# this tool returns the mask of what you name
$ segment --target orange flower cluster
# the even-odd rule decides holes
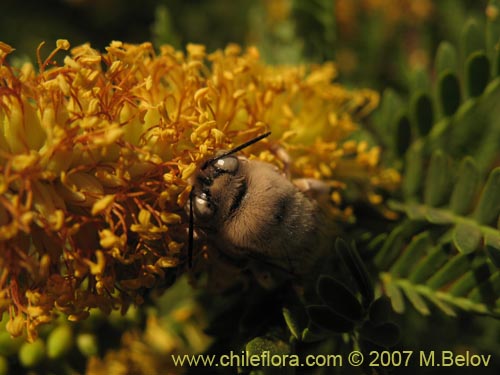
[[[254,157],[282,166],[275,150],[278,146],[291,154],[291,174],[340,181],[352,177],[363,183],[372,200],[377,200],[375,189],[396,184],[399,177],[396,172],[378,167],[379,149],[364,142],[345,141],[357,128],[356,121],[371,112],[378,102],[378,95],[370,90],[349,91],[332,81],[336,74],[334,65],[278,67],[268,66],[260,61],[258,51],[252,47],[243,53],[235,44],[209,55],[201,45],[188,45],[186,54],[164,45],[157,53],[149,42],[137,46],[114,41],[102,54],[86,44],[75,48],[58,63],[55,58],[69,49],[68,41],[60,40],[55,50],[44,60],[38,50],[38,71],[31,63],[15,68],[7,63],[7,57],[14,49],[0,42],[0,313],[9,312],[8,331],[15,336],[26,332],[30,341],[35,338],[37,325],[50,321],[57,312],[66,314],[71,321],[85,318],[90,308],[97,307],[106,312],[141,302],[143,290],[170,283],[183,258],[187,238],[185,206],[190,190],[187,181],[200,161],[217,150],[231,147],[271,129],[272,137],[253,147]],[[338,204],[342,195],[337,191],[331,196]],[[351,213],[337,209],[339,217]]]

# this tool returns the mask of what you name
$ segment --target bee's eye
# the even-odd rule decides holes
[[[226,173],[235,173],[238,168],[238,160],[236,157],[232,156],[227,156],[222,158],[215,161],[214,166],[217,170]]]
[[[194,199],[194,208],[195,216],[199,219],[208,219],[212,217],[214,213],[214,208],[210,201],[208,199],[206,195],[203,192],[201,196],[196,196]]]

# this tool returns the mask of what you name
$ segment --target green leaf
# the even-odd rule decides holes
[[[391,322],[387,322],[380,325],[374,326],[371,322],[367,322],[360,328],[360,334],[363,338],[372,342],[385,348],[389,348],[396,345],[399,340],[400,336],[400,331],[399,327],[395,324]]]
[[[409,120],[406,115],[402,115],[397,122],[395,134],[395,146],[397,155],[402,156],[407,150],[411,142],[411,125]]]
[[[399,314],[403,314],[405,310],[405,304],[403,295],[401,291],[396,285],[391,282],[388,282],[384,283],[386,291],[387,296],[390,298],[393,310]]]
[[[399,258],[397,260],[392,267],[390,271],[394,277],[404,277],[416,263],[425,253],[427,249],[431,246],[429,232],[426,231],[415,236]]]
[[[403,184],[402,188],[406,199],[412,198],[418,195],[422,183],[423,167],[423,152],[421,144],[413,144],[410,148],[406,155],[405,160],[405,166],[404,175],[402,183]]]
[[[479,285],[473,282],[474,288],[474,299],[472,299],[473,292],[468,298],[452,295],[449,291],[435,290],[426,285],[414,284],[407,280],[401,279],[397,280],[395,284],[395,291],[399,285],[407,294],[409,298],[412,298],[412,303],[419,309],[425,309],[425,304],[421,306],[421,297],[425,297],[430,302],[449,316],[456,316],[454,308],[455,307],[471,312],[482,314],[489,314],[493,316],[500,316],[500,304],[497,300],[500,293],[500,271]],[[384,284],[388,290],[387,276],[383,275],[383,280],[385,279]]]
[[[427,91],[430,87],[430,80],[429,75],[425,69],[418,67],[414,68],[410,71],[409,80],[409,84],[410,92]]]
[[[496,76],[500,75],[500,49],[495,50],[496,54],[493,58],[493,69],[492,67],[494,77],[498,77]]]
[[[435,71],[440,75],[447,71],[451,72],[455,72],[457,69],[458,55],[455,46],[445,40],[439,44],[436,54],[435,63]]]
[[[474,288],[470,293],[468,297],[471,301],[478,302],[485,302],[489,305],[494,305],[498,301],[500,294],[500,270],[491,275],[488,279],[484,281],[479,285]]]
[[[456,74],[448,71],[442,73],[439,77],[437,85],[438,93],[438,98],[440,105],[441,110],[444,116],[450,116],[454,114],[460,106],[461,100],[461,90],[459,80]]]
[[[414,290],[410,284],[405,282],[406,283],[401,283],[401,286],[405,294],[415,309],[420,313],[425,316],[430,315],[430,311],[427,306],[425,302],[419,294]]]
[[[375,325],[379,325],[383,323],[388,322],[390,317],[392,313],[391,303],[390,299],[386,296],[381,296],[374,301],[370,306],[369,311],[369,320]]]
[[[481,197],[474,213],[474,218],[481,224],[489,225],[497,221],[500,211],[500,167],[496,167],[490,174],[481,195]]]
[[[307,309],[308,314],[313,323],[317,325],[322,328],[335,333],[344,333],[352,331],[354,328],[354,322],[351,321],[337,314],[326,306],[318,305],[314,305],[312,306],[308,306]]]
[[[483,261],[483,263],[476,265],[469,271],[464,274],[457,282],[452,285],[448,291],[448,293],[454,296],[465,296],[477,285],[481,283],[489,278],[491,274],[490,269],[487,263]]]
[[[337,238],[335,245],[335,248],[350,271],[356,283],[363,298],[363,305],[367,307],[374,300],[374,288],[367,270],[357,251],[353,246],[349,246],[343,239]]]
[[[424,198],[425,204],[435,207],[443,203],[447,200],[450,186],[450,167],[449,159],[439,150],[433,153],[427,174],[425,183]]]
[[[411,111],[412,119],[418,130],[420,136],[426,136],[430,131],[433,125],[434,121],[434,113],[432,101],[428,94],[422,93],[418,93],[412,98],[411,105]]]
[[[444,209],[440,209],[424,206],[425,210],[425,218],[431,223],[440,225],[449,224],[453,222],[454,218],[452,213]]]
[[[347,319],[354,321],[360,320],[363,318],[364,314],[363,308],[355,296],[345,285],[329,276],[321,275],[318,280],[317,285],[317,293],[325,304],[336,313]]]
[[[468,256],[463,254],[459,254],[454,257],[443,267],[437,272],[427,281],[426,285],[432,289],[436,290],[445,286],[457,280],[458,279],[469,270],[471,266],[471,262]]]
[[[303,330],[302,332],[301,341],[305,342],[306,343],[311,343],[321,341],[328,337],[328,335],[319,327],[313,325],[312,327],[308,327]]]
[[[409,279],[412,283],[417,284],[423,283],[430,277],[447,261],[448,257],[447,253],[443,247],[438,245],[431,250],[428,256],[421,261],[414,269],[409,275]]]
[[[397,115],[402,107],[402,101],[393,89],[388,88],[383,91],[381,102],[379,107],[374,114],[374,121],[379,135],[385,144],[392,147],[394,146],[392,138],[392,134],[394,134],[394,126],[396,125]]]
[[[428,299],[442,311],[447,315],[452,317],[456,317],[456,314],[454,310],[446,303],[441,300],[436,296],[433,293],[429,293],[425,295]]]
[[[173,19],[173,15],[165,4],[160,4],[156,7],[155,14],[155,20],[152,26],[152,32],[154,36],[154,42],[156,47],[158,48],[162,45],[167,44],[174,46],[176,48],[180,48],[182,45],[180,37],[178,31],[174,25]]]
[[[483,237],[481,230],[476,226],[466,223],[460,223],[454,228],[453,233],[453,242],[460,253],[465,254],[469,254],[475,251],[478,247]]]
[[[490,78],[490,63],[487,57],[484,52],[475,52],[467,58],[466,67],[466,86],[467,92],[470,97],[477,97],[481,95],[486,87]]]
[[[486,30],[486,42],[487,52],[491,60],[493,60],[497,58],[498,43],[500,39],[500,4],[499,0],[490,0],[486,12],[487,19]]]
[[[432,222],[432,219],[428,218],[429,217],[428,212],[429,210],[427,206],[409,203],[408,205],[402,205],[401,210],[406,213],[411,220],[427,220],[431,222]]]
[[[483,32],[480,28],[477,21],[474,19],[469,19],[465,25],[462,32],[462,43],[464,56],[468,56],[473,53],[484,49],[484,39]]]
[[[460,215],[466,214],[469,210],[474,198],[476,195],[480,177],[478,169],[473,159],[467,156],[462,162],[460,166],[458,177],[453,190],[450,202],[450,206],[451,210]]]
[[[491,233],[487,233],[485,236],[485,248],[488,255],[496,267],[500,268],[500,232],[495,235]]]
[[[386,233],[381,233],[378,235],[369,242],[366,246],[366,251],[370,253],[371,253],[379,249],[383,244],[387,238],[388,234]]]
[[[398,256],[402,247],[403,241],[405,237],[404,232],[404,228],[401,224],[392,230],[380,251],[376,254],[374,261],[379,270],[386,270]]]
[[[293,336],[297,339],[301,338],[301,333],[302,331],[300,327],[299,319],[297,319],[296,315],[289,309],[285,307],[282,310],[283,316],[288,327]]]

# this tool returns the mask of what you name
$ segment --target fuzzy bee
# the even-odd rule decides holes
[[[311,198],[309,193],[314,190],[327,190],[326,185],[313,180],[302,179],[293,183],[275,165],[235,155],[237,152],[267,137],[271,133],[266,133],[228,151],[222,152],[202,163],[194,175],[189,203],[190,220],[189,233],[189,262],[191,266],[194,227],[203,234],[214,247],[228,258],[239,262],[243,261],[256,277],[257,281],[264,287],[271,288],[277,284],[279,278],[287,277],[300,278],[308,273],[322,250],[323,234],[320,223],[323,216],[316,200]]]

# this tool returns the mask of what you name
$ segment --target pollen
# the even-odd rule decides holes
[[[270,130],[271,137],[243,151],[248,157],[258,158],[289,170],[291,177],[312,177],[326,179],[337,189],[331,200],[332,205],[340,205],[346,181],[353,179],[364,186],[368,201],[379,205],[380,199],[373,191],[394,186],[400,181],[397,172],[379,167],[379,150],[350,136],[360,128],[360,121],[378,105],[378,94],[370,90],[349,90],[334,82],[337,72],[332,62],[317,66],[271,66],[262,62],[255,46],[244,50],[235,44],[209,54],[203,45],[189,44],[184,52],[165,45],[155,52],[150,42],[137,45],[114,41],[101,53],[87,44],[71,48],[68,40],[58,40],[54,49],[47,53],[43,44],[38,49],[38,67],[28,63],[21,66],[9,65],[8,58],[16,49],[0,41],[0,271],[0,317],[4,311],[10,314],[6,329],[13,335],[27,334],[28,339],[35,340],[38,325],[49,320],[59,312],[77,320],[87,317],[89,308],[98,307],[104,311],[129,305],[130,301],[142,301],[141,290],[161,285],[168,272],[175,272],[185,256],[188,219],[184,209],[190,193],[189,179],[201,161],[222,149],[229,149]],[[340,218],[346,219],[355,214],[350,207],[336,210]],[[279,155],[290,155],[283,161]]]

